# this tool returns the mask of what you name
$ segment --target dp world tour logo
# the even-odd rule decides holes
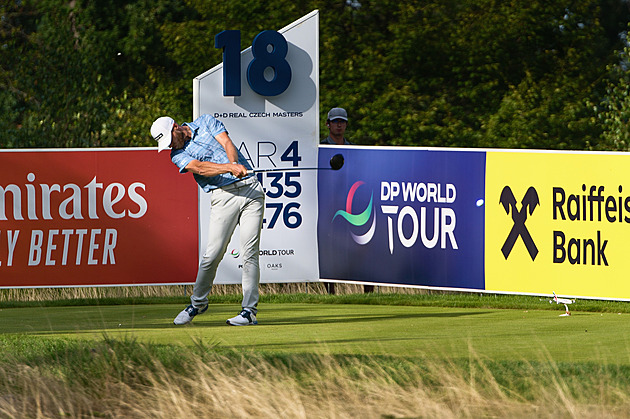
[[[357,244],[364,245],[370,242],[374,235],[376,226],[376,212],[373,206],[373,192],[371,195],[369,203],[363,212],[356,214],[352,214],[352,205],[354,196],[358,188],[366,182],[358,181],[353,184],[348,193],[346,201],[346,206],[345,210],[338,210],[334,215],[333,220],[338,216],[342,217],[352,225],[356,227],[360,227],[366,225],[372,217],[372,223],[367,232],[361,235],[358,235],[351,232],[351,235],[353,239]]]
[[[505,186],[500,197],[500,202],[509,216],[511,210],[514,224],[501,250],[506,260],[509,256],[519,236],[521,237],[528,251],[532,261],[537,257],[538,250],[525,224],[528,214],[532,215],[535,209],[539,204],[539,198],[535,187],[529,187],[521,201],[521,208],[517,211],[516,204],[517,202],[512,191],[509,186]]]

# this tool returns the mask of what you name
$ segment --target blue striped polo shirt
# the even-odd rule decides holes
[[[185,168],[191,161],[196,160],[204,162],[205,161],[222,164],[225,163],[231,163],[224,148],[214,137],[223,132],[227,132],[222,122],[210,115],[204,114],[199,117],[192,122],[181,124],[190,127],[192,134],[191,139],[186,143],[182,149],[175,150],[171,150],[171,160],[179,169],[182,174],[188,171]],[[196,181],[201,188],[206,192],[231,184],[239,180],[238,178],[229,173],[225,173],[212,177],[206,177],[195,174],[193,174]],[[238,149],[238,163],[243,165],[249,170],[253,169],[245,158]]]

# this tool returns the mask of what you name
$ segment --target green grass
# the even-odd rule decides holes
[[[627,417],[630,413],[630,309],[623,302],[577,301],[572,307],[572,317],[558,317],[565,309],[541,297],[464,294],[403,295],[399,294],[336,295],[304,294],[264,294],[260,306],[258,327],[228,327],[224,321],[239,310],[240,294],[213,295],[210,309],[187,326],[173,326],[172,319],[187,303],[187,298],[162,296],[101,299],[91,298],[0,303],[0,417],[187,417],[202,410],[210,417],[498,417]]]
[[[496,360],[534,361],[550,358],[558,362],[598,362],[630,365],[630,314],[574,311],[572,317],[558,317],[564,310],[545,301],[538,301],[539,309],[511,309],[362,304],[262,303],[258,317],[260,324],[254,327],[236,328],[225,326],[225,320],[238,312],[238,304],[214,303],[206,314],[198,316],[191,325],[180,327],[172,325],[172,319],[183,308],[183,304],[141,304],[129,306],[116,305],[108,306],[32,307],[1,309],[0,333],[34,336],[90,340],[99,340],[104,335],[119,339],[130,337],[144,343],[167,344],[190,346],[200,341],[206,341],[219,348],[272,353],[305,353],[402,356],[413,357],[468,358],[472,349],[481,357]]]
[[[248,333],[264,331],[267,326],[244,328],[220,327],[238,333],[245,333],[251,346],[227,347],[220,344],[220,340],[197,335],[198,329],[220,330],[211,321],[187,329],[190,333],[187,345],[141,342],[138,331],[114,337],[102,327],[100,337],[86,339],[53,334],[45,337],[16,333],[0,335],[0,417],[136,417],[185,418],[203,409],[208,417],[362,417],[371,418],[428,417],[626,417],[630,412],[630,365],[598,361],[555,361],[549,353],[536,360],[487,358],[469,345],[465,357],[454,359],[445,358],[439,341],[431,354],[370,354],[363,350],[343,353],[307,351],[260,350],[259,338]],[[314,342],[312,347],[330,348]],[[101,319],[107,321],[108,313],[102,313]]]

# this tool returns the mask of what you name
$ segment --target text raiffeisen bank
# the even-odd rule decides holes
[[[602,185],[590,185],[582,184],[580,190],[568,191],[561,187],[552,187],[552,217],[554,221],[594,224],[598,230],[590,237],[569,237],[561,230],[553,230],[553,263],[568,263],[573,264],[609,266],[609,261],[606,254],[607,247],[609,240],[605,238],[602,231],[609,227],[615,228],[615,225],[623,225],[630,224],[630,196],[624,196],[622,184],[612,192]]]

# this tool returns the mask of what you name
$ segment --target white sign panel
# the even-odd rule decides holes
[[[215,39],[215,45],[223,49],[224,62],[194,79],[193,117],[209,113],[224,123],[234,143],[255,169],[282,168],[291,170],[274,172],[265,172],[257,174],[266,192],[265,210],[261,242],[261,282],[272,283],[318,281],[319,277],[317,250],[317,171],[302,171],[301,168],[316,167],[319,136],[319,15],[317,10],[278,31],[262,31],[252,42],[252,47],[240,52],[240,31],[223,31]],[[240,283],[242,267],[238,226],[218,271],[215,283]],[[206,246],[209,228],[210,196],[199,189],[200,258]]]

